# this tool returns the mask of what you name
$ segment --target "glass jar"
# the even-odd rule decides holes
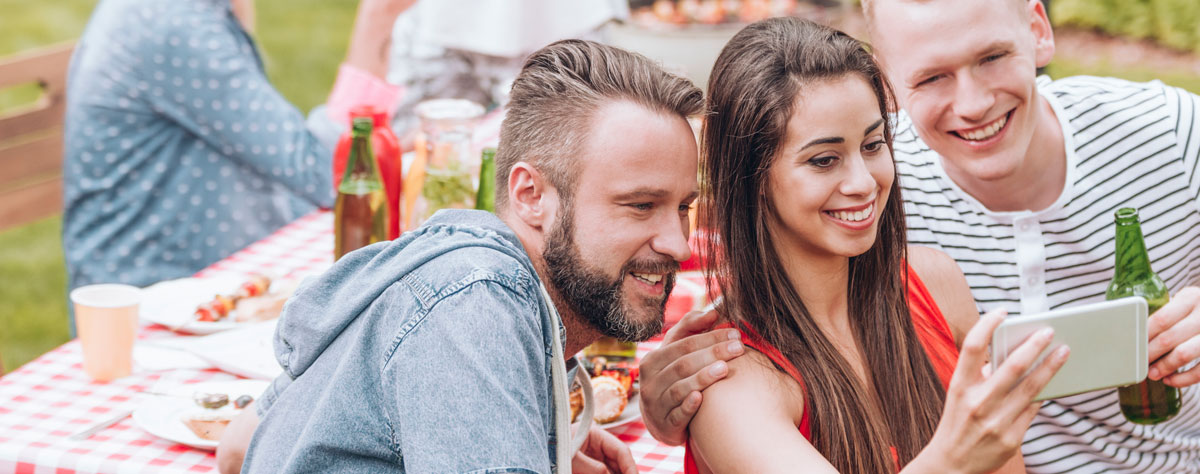
[[[405,221],[404,230],[416,228],[439,209],[452,208],[473,209],[479,170],[479,157],[471,152],[475,124],[485,111],[481,105],[464,99],[434,99],[419,103],[415,110],[420,122],[419,133],[414,140],[415,156],[404,184],[405,208],[401,213]]]

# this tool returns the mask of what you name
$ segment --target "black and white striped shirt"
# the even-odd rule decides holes
[[[1109,78],[1075,77],[1054,81],[1040,76],[1037,89],[1049,101],[1064,131],[1068,169],[1063,193],[1055,203],[1040,212],[991,212],[947,178],[938,154],[921,142],[907,117],[901,113],[896,135],[895,151],[906,208],[910,243],[939,249],[954,257],[964,272],[981,311],[1004,307],[1013,315],[1102,300],[1114,266],[1114,211],[1124,206],[1138,207],[1153,268],[1173,292],[1200,282],[1200,184],[1196,173],[1200,155],[1200,97],[1157,82],[1135,83]],[[1200,472],[1200,400],[1194,399],[1195,388],[1184,389],[1181,414],[1159,425],[1141,426],[1127,422],[1120,413],[1115,389],[1047,401],[1027,433],[1023,449],[1028,470],[1034,473],[1086,472]]]

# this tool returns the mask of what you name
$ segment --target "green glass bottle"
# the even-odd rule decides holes
[[[387,239],[388,210],[386,204],[387,200],[375,157],[371,149],[372,119],[368,117],[356,117],[352,123],[352,138],[349,155],[334,207],[334,223],[335,239],[334,256],[335,260],[356,249]]]
[[[495,160],[496,148],[487,147],[482,152],[482,158],[479,177],[479,183],[475,203],[475,209],[480,210],[485,210],[494,213],[495,187]]]
[[[1142,296],[1148,301],[1149,314],[1153,313],[1168,302],[1169,294],[1166,285],[1151,269],[1150,262],[1143,237],[1137,210],[1133,208],[1120,208],[1115,215],[1116,230],[1115,277],[1106,290],[1106,299],[1111,300],[1129,296]],[[1166,421],[1178,413],[1181,407],[1180,393],[1178,389],[1167,385],[1161,381],[1147,378],[1140,383],[1118,388],[1120,410],[1130,422],[1141,424],[1154,424]]]

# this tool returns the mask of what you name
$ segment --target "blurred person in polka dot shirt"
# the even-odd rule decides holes
[[[70,288],[95,283],[117,282],[143,286],[162,280],[187,276],[259,239],[314,209],[332,205],[331,158],[336,133],[313,133],[341,128],[348,108],[363,102],[391,107],[401,92],[385,82],[389,39],[395,18],[416,0],[361,0],[350,46],[327,104],[306,118],[268,82],[257,46],[250,35],[254,17],[253,0],[100,0],[74,54],[69,71],[65,133],[63,238]]]

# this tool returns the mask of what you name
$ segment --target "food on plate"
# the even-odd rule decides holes
[[[277,318],[281,313],[284,305],[291,294],[290,292],[280,292],[242,299],[237,305],[236,312],[233,319],[238,322],[258,322],[265,321]]]
[[[739,23],[750,23],[773,16],[801,16],[816,20],[822,18],[824,9],[818,2],[801,3],[797,0],[631,0],[631,18],[637,23],[653,26],[660,26],[664,24],[681,25],[702,24],[713,25]]]
[[[228,425],[238,413],[231,411],[221,411],[212,413],[202,412],[196,412],[188,415],[183,418],[183,423],[197,436],[205,440],[215,441],[219,441],[224,431]]]
[[[626,407],[628,400],[627,390],[621,382],[611,377],[605,376],[592,377],[593,398],[595,405],[593,412],[593,419],[599,423],[608,423],[618,419]]]
[[[271,285],[271,279],[261,274],[254,274],[244,283],[239,288],[236,295],[239,299],[256,297],[265,294]]]
[[[195,315],[196,320],[203,322],[215,322],[226,318],[238,305],[242,300],[257,297],[266,293],[271,284],[271,279],[263,275],[256,274],[250,276],[247,281],[240,285],[233,295],[215,295],[213,299],[200,305],[196,310]]]
[[[602,376],[610,377],[620,382],[624,387],[629,398],[634,394],[634,383],[637,379],[639,372],[634,361],[630,359],[624,359],[612,360],[606,357],[593,357],[585,360],[585,365],[589,367],[589,371],[593,377]]]
[[[258,274],[250,276],[232,295],[215,295],[213,299],[198,306],[194,314],[194,320],[202,322],[217,322],[230,318],[236,322],[258,322],[277,318],[281,312],[284,304],[298,286],[298,281],[294,280],[273,283],[269,277]]]
[[[196,404],[203,408],[210,409],[218,409],[228,404],[229,402],[229,397],[227,394],[213,393],[196,393],[193,398]]]
[[[197,436],[205,440],[218,441],[228,425],[242,410],[253,401],[253,397],[246,395],[242,395],[236,398],[231,406],[229,402],[230,395],[221,393],[196,393],[193,398],[199,408],[188,411],[180,420]]]
[[[196,320],[203,322],[214,322],[224,318],[234,308],[234,302],[232,298],[222,295],[215,295],[213,299],[208,302],[202,304],[196,309],[195,316]]]
[[[571,422],[574,423],[582,410],[584,402],[581,387],[577,387],[571,391],[569,400],[571,412]]]
[[[636,383],[639,371],[634,358],[621,355],[595,355],[599,353],[605,353],[608,346],[592,345],[584,352],[585,356],[581,358],[581,368],[589,374],[593,390],[593,419],[598,423],[608,423],[616,420],[620,417],[632,396],[636,393]],[[575,386],[570,394],[571,419],[574,423],[583,407],[582,387]]]
[[[235,408],[239,409],[243,409],[253,401],[253,397],[249,395],[242,395],[235,400],[234,403]]]

